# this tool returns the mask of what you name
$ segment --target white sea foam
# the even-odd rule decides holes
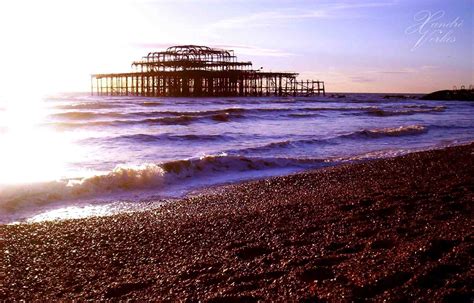
[[[221,176],[221,182],[226,182],[226,174],[283,167],[309,167],[321,162],[320,160],[276,159],[250,158],[238,156],[232,156],[222,153],[217,155],[208,155],[192,159],[172,161],[159,164],[145,164],[138,166],[119,165],[110,172],[97,174],[89,177],[40,183],[25,185],[13,185],[1,187],[0,196],[0,211],[4,213],[10,213],[26,207],[45,205],[49,203],[66,200],[72,200],[80,198],[88,198],[140,190],[154,190],[158,193],[162,190],[179,182],[191,181],[195,178],[206,178],[212,176]]]
[[[392,136],[397,136],[412,135],[424,133],[428,131],[428,127],[421,125],[408,125],[406,126],[392,127],[386,128],[366,129],[349,134],[349,136],[354,136],[352,135],[361,136],[375,137]]]
[[[118,201],[125,195],[132,202],[146,200],[148,192],[158,198],[179,187],[179,195],[199,187],[287,173],[348,160],[361,160],[396,155],[414,150],[432,148],[442,142],[465,142],[473,139],[474,121],[472,104],[465,102],[422,101],[411,98],[384,99],[382,94],[345,94],[344,98],[319,97],[303,98],[183,98],[96,97],[85,93],[50,98],[42,109],[25,111],[21,103],[17,103],[17,117],[9,110],[0,112],[0,157],[4,164],[0,169],[0,181],[6,183],[17,183],[17,185],[0,185],[0,212],[14,217],[18,213],[41,208],[72,207],[89,200],[94,206],[106,201]],[[29,184],[25,183],[53,179],[57,181]],[[55,136],[38,136],[39,131]],[[12,133],[13,129],[25,130]],[[130,162],[138,165],[122,165]],[[0,214],[0,221],[6,221]],[[90,175],[82,172],[93,171]]]

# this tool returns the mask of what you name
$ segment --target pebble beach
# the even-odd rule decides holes
[[[353,301],[422,302],[472,302],[473,251],[472,206],[474,195],[474,144],[414,153],[398,157],[337,166],[221,187],[163,205],[157,209],[103,217],[0,226],[1,260],[0,299],[10,301],[135,300],[195,302],[349,302]]]

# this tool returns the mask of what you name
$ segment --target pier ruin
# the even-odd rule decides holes
[[[298,73],[286,72],[266,72],[261,69],[257,70],[252,67],[252,62],[239,62],[233,50],[227,50],[194,45],[171,46],[164,51],[151,52],[140,60],[132,63],[132,72],[125,73],[95,74],[91,76],[91,94],[114,96],[185,97],[242,96],[302,96],[325,95],[324,81],[306,80],[297,80]]]

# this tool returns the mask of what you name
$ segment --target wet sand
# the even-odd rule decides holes
[[[471,302],[473,293],[473,264],[474,240],[472,214],[474,195],[474,144],[442,150],[417,153],[397,158],[345,165],[316,171],[229,186],[219,190],[166,205],[156,210],[98,218],[6,226],[0,226],[1,259],[0,299],[19,300],[109,299],[114,300],[136,299],[158,301],[214,302],[299,301],[308,302],[383,301]]]

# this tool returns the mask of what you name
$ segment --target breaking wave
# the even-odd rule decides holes
[[[41,169],[49,163],[49,159],[64,149],[64,158],[51,159],[52,165],[64,165],[63,179],[40,184],[0,185],[0,213],[4,211],[13,219],[59,206],[68,206],[126,201],[131,203],[156,200],[160,198],[180,196],[190,190],[219,184],[294,172],[303,169],[323,166],[328,160],[330,165],[339,161],[382,157],[419,148],[430,148],[444,142],[462,142],[472,139],[472,104],[457,102],[424,101],[407,98],[384,99],[383,95],[365,94],[326,97],[198,98],[101,97],[79,94],[48,99],[38,118],[23,124],[0,120],[0,144],[16,144],[23,149],[18,161],[33,161],[45,159],[45,164],[14,173],[41,175]],[[42,149],[34,148],[45,144],[55,149],[43,159]],[[79,179],[73,172],[94,169],[93,176],[84,174]],[[117,165],[130,161],[137,164],[148,163],[140,166]],[[193,158],[206,152],[219,155]],[[4,171],[2,180],[8,180],[9,171]],[[46,137],[36,137],[36,125],[40,134]],[[5,109],[0,103],[0,116]],[[20,106],[17,112],[22,115]],[[185,160],[170,161],[177,158]]]
[[[195,178],[204,178],[216,175],[226,175],[230,173],[235,173],[256,170],[265,170],[269,169],[293,167],[310,168],[323,163],[318,159],[266,158],[255,158],[239,156],[232,156],[224,153],[217,155],[210,155],[191,159],[171,161],[159,164],[146,164],[138,166],[130,166],[120,165],[109,172],[80,179],[70,179],[38,184],[22,185],[14,185],[3,188],[0,192],[0,212],[9,213],[26,207],[39,206],[58,201],[73,200],[79,198],[88,198],[139,190],[160,190],[174,184]]]
[[[350,134],[344,135],[341,137],[358,138],[364,137],[368,138],[391,137],[405,136],[410,135],[416,135],[424,133],[428,131],[428,127],[421,125],[410,125],[404,126],[389,128],[371,129],[366,129],[354,132]]]

